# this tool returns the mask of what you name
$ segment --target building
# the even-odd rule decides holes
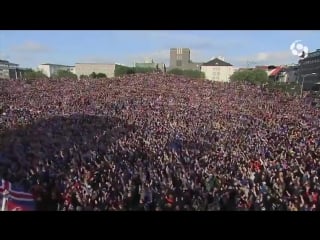
[[[0,60],[0,77],[1,79],[5,79],[9,78],[9,62],[4,60]]]
[[[284,80],[284,67],[282,66],[276,66],[270,65],[272,66],[268,66],[267,75],[268,73],[269,80],[271,80],[277,82],[283,82]]]
[[[279,74],[279,82],[290,83],[297,83],[298,81],[298,76],[299,66],[297,65],[288,65],[283,67]]]
[[[174,69],[176,68],[184,70],[200,70],[201,64],[202,63],[193,63],[190,58],[190,49],[188,48],[171,48],[170,51],[170,69]]]
[[[10,63],[9,61],[4,60],[0,60],[0,78],[5,79],[18,79],[23,77],[23,73],[24,69],[20,68],[19,69],[19,65],[14,63]]]
[[[158,63],[154,62],[154,60],[153,59],[149,60],[148,59],[143,62],[144,63],[135,62],[134,65],[135,68],[147,68],[151,69],[149,68],[156,70],[162,70],[160,71],[164,72],[165,64],[163,63]]]
[[[98,73],[102,73],[106,74],[107,77],[110,78],[114,77],[116,64],[97,63],[76,63],[75,66],[75,72],[78,77],[78,78],[82,75],[88,76],[94,72],[98,74]]]
[[[235,69],[234,66],[218,58],[215,58],[206,63],[202,64],[201,68],[201,72],[205,73],[205,78],[212,81],[216,81],[229,82],[230,80],[230,76],[234,73]]]
[[[288,78],[285,66],[280,66],[270,65],[268,66],[256,66],[255,70],[256,69],[259,69],[265,71],[267,74],[270,81],[281,82],[288,82]]]
[[[47,64],[42,64],[38,66],[38,70],[42,72],[48,77],[51,77],[58,73],[58,71],[62,70],[69,71],[75,74],[75,68],[74,66],[62,65],[58,64],[54,64],[46,63]]]
[[[299,61],[299,64],[298,79],[301,83],[304,78],[304,90],[311,90],[320,80],[320,49],[317,49],[316,51],[309,53],[307,57]],[[313,75],[312,73],[317,73]]]
[[[155,63],[153,59],[149,60],[150,59],[147,59],[143,62],[135,62],[134,65],[135,68],[149,68],[156,69],[157,65],[157,63]]]

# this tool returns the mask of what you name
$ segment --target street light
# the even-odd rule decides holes
[[[302,76],[301,91],[300,97],[304,96],[303,95],[303,93],[304,81],[305,77],[317,75],[317,73],[312,73],[303,75]]]

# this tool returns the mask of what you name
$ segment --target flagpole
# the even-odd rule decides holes
[[[3,193],[2,206],[1,211],[6,211],[6,205],[8,197],[8,192],[6,189]]]
[[[5,198],[3,196],[2,201],[2,206],[1,211],[4,211],[5,205]]]

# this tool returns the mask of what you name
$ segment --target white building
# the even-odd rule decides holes
[[[103,73],[106,74],[107,77],[110,78],[114,77],[115,69],[116,64],[97,63],[76,63],[75,66],[75,71],[78,78],[82,75],[88,76],[94,72],[97,74],[99,73]]]
[[[0,79],[5,79],[9,78],[9,62],[4,60],[0,60]]]
[[[224,61],[218,58],[215,58],[206,63],[202,64],[201,68],[201,72],[205,73],[205,78],[209,80],[214,81],[229,82],[230,80],[230,76],[234,73],[235,69],[231,64]]]
[[[17,79],[22,78],[23,73],[24,69],[20,68],[18,64],[12,63],[8,61],[4,60],[0,60],[0,79]]]
[[[42,71],[47,77],[52,77],[53,75],[58,73],[58,71],[62,70],[69,71],[75,74],[75,67],[73,66],[61,65],[57,64],[53,64],[45,63],[47,64],[42,64],[38,66],[38,70]]]

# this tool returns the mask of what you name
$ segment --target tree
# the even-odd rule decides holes
[[[230,77],[230,80],[233,81],[245,81],[247,80],[250,73],[249,74],[249,70],[245,70],[243,71],[237,71],[233,73]]]
[[[133,69],[135,73],[152,73],[155,69],[156,68],[146,67],[136,67]]]
[[[91,78],[96,79],[103,78],[107,78],[107,75],[103,73],[97,73],[93,72],[88,76]]]
[[[76,79],[77,77],[77,75],[68,70],[58,70],[56,74],[55,73],[53,77],[58,78],[71,78]]]
[[[205,74],[203,72],[196,70],[184,70],[176,68],[175,69],[171,69],[168,73],[177,75],[181,75],[192,78],[205,78]]]
[[[258,69],[253,69],[255,70],[250,70],[238,71],[236,72],[230,77],[231,81],[240,81],[247,82],[258,85],[263,85],[267,88],[272,91],[280,91],[285,92],[292,95],[299,94],[300,92],[300,85],[295,83],[290,83],[276,82],[269,80],[268,81],[268,76],[266,72],[264,70]]]
[[[96,73],[96,78],[107,78],[107,75],[103,73],[98,73],[97,75]]]
[[[184,76],[192,78],[203,78],[203,79],[205,78],[205,74],[203,72],[196,70],[184,70],[183,73]]]
[[[172,69],[168,71],[168,73],[178,75],[183,75],[183,70],[182,69],[174,68],[176,69]]]
[[[80,75],[79,79],[80,78],[81,79],[85,79],[90,77],[86,75]]]
[[[97,76],[98,75],[94,72],[93,72],[88,76],[91,78],[96,78]]]
[[[128,70],[127,68],[126,74],[135,74],[135,69],[133,68],[129,68]]]
[[[135,73],[134,69],[129,67],[120,65],[116,65],[115,68],[115,76],[118,77],[126,74],[130,74]]]
[[[249,79],[254,83],[261,84],[266,83],[268,80],[268,76],[266,72],[264,70],[260,69],[254,69],[251,73],[251,75],[249,75]]]
[[[32,80],[36,79],[47,78],[47,77],[43,72],[39,71],[35,71],[32,69],[26,69],[24,72],[24,78],[26,78],[28,80]]]
[[[268,81],[268,77],[267,73],[263,70],[259,69],[255,69],[253,70],[249,70],[237,71],[233,73],[233,74],[230,78],[231,81],[243,81],[255,84],[262,84],[267,82]]]

